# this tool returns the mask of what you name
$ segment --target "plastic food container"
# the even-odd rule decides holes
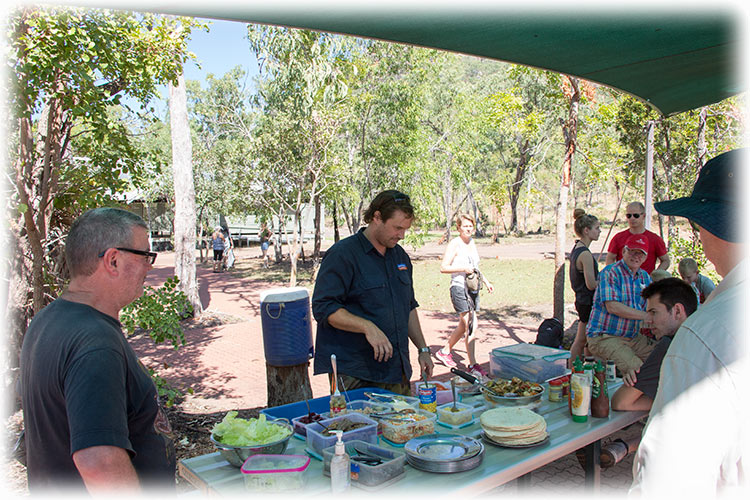
[[[300,420],[308,416],[308,413],[294,418],[291,420],[294,430],[295,435],[301,436],[302,438],[306,437],[306,426],[309,424]],[[320,414],[321,420],[330,418],[330,412],[325,412]]]
[[[368,455],[376,456],[383,459],[383,463],[376,465],[368,465],[351,459],[351,476],[352,484],[362,487],[374,487],[389,484],[403,475],[406,458],[405,453],[395,450],[391,450],[359,440],[354,440],[345,444],[346,452],[350,457],[354,457],[363,452]],[[333,446],[322,451],[323,462],[323,474],[330,477],[330,463],[335,451]]]
[[[399,410],[407,408],[411,408],[416,410],[419,409],[419,398],[416,397],[406,396],[395,394],[377,393],[378,395],[373,394],[370,400],[377,403],[388,403],[394,410]]]
[[[363,400],[356,400],[347,404],[346,412],[359,413],[368,416],[372,415],[374,413],[382,413],[393,412],[393,408],[390,404]],[[374,420],[378,422],[378,433],[382,433],[382,426],[378,418],[372,417]]]
[[[342,441],[347,442],[355,440],[359,440],[371,443],[376,444],[378,439],[377,431],[378,425],[376,421],[359,413],[352,412],[346,414],[323,420],[318,423],[314,423],[306,425],[306,439],[307,447],[312,451],[319,454],[325,449],[334,446],[337,440],[336,435],[329,436],[325,434],[325,429],[320,424],[330,427],[335,423],[337,427],[342,424],[344,420],[355,423],[364,423],[365,425],[361,427],[343,432],[342,437]]]
[[[422,410],[418,410],[413,414],[405,414],[403,420],[391,419],[382,419],[382,436],[389,441],[395,444],[402,444],[415,437],[433,433],[435,432],[435,423],[437,419],[437,414]],[[413,416],[413,420],[408,418]]]
[[[457,411],[453,411],[454,403],[448,403],[438,407],[437,412],[438,422],[450,426],[462,426],[462,425],[472,421],[474,417],[473,412],[473,408],[471,405],[460,403],[455,404]]]
[[[346,410],[348,412],[353,412],[360,413],[367,416],[373,413],[380,413],[393,411],[392,405],[388,403],[363,400],[355,400],[347,403]]]
[[[529,381],[539,383],[564,375],[567,371],[567,359],[571,356],[569,351],[533,344],[522,343],[514,345],[496,348],[490,352],[490,372],[492,377],[509,379],[516,377]]]
[[[449,382],[435,381],[428,381],[428,384],[435,385],[436,387],[436,401],[438,405],[453,401],[453,397],[451,387]]]
[[[273,455],[257,454],[249,457],[241,467],[246,488],[253,491],[275,492],[299,490],[305,486],[306,478],[304,473],[310,462],[310,458],[303,455]]]

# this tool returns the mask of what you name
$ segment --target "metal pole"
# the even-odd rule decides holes
[[[647,143],[646,166],[645,191],[645,229],[650,230],[651,226],[652,210],[652,185],[653,177],[654,125],[654,121],[649,121],[647,125]]]

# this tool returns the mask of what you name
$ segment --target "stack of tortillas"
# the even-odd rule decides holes
[[[486,438],[497,444],[508,446],[526,446],[541,442],[547,438],[547,427],[545,419],[540,415],[526,408],[495,408],[484,412],[480,417],[480,422]]]

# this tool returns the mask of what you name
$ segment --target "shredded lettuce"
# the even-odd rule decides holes
[[[231,446],[247,446],[262,445],[280,440],[292,434],[291,430],[286,427],[266,420],[265,414],[261,414],[258,418],[253,418],[247,419],[237,418],[238,411],[229,411],[223,420],[215,425],[212,430],[212,434],[216,440],[223,444]]]

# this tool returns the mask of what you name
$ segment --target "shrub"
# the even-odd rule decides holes
[[[163,286],[157,289],[147,286],[142,296],[124,308],[120,316],[120,321],[128,335],[133,335],[137,327],[147,332],[157,345],[168,340],[176,350],[185,343],[183,328],[180,321],[193,315],[193,309],[186,295],[176,288],[180,280],[174,276],[165,281]]]

